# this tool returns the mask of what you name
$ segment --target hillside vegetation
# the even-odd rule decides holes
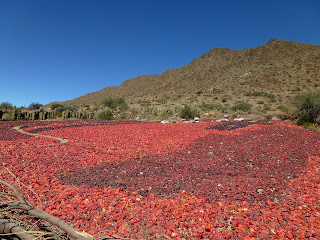
[[[66,102],[56,102],[45,105],[44,110],[54,110],[56,105],[64,109],[92,115],[99,111],[110,110],[114,116],[120,119],[141,117],[146,118],[167,118],[179,113],[189,104],[195,111],[203,116],[217,117],[222,114],[228,113],[234,116],[241,115],[249,115],[267,118],[271,118],[276,116],[289,115],[293,108],[295,98],[303,93],[320,91],[320,46],[280,40],[271,40],[267,44],[254,48],[242,50],[233,50],[216,48],[178,69],[171,69],[159,75],[146,75],[127,80],[117,87],[108,87],[96,92],[90,93]]]
[[[320,90],[319,78],[320,74],[320,46],[280,40],[271,40],[267,44],[250,49],[238,50],[215,48],[181,68],[168,70],[160,75],[146,75],[127,80],[117,87],[107,87],[98,92],[90,93],[70,101],[62,102],[62,104],[79,108],[84,107],[92,109],[100,109],[103,105],[103,101],[108,98],[125,98],[129,105],[129,115],[162,115],[158,108],[173,111],[179,105],[189,104],[197,107],[203,113],[214,115],[225,113],[231,113],[236,115],[235,106],[240,103],[250,104],[245,113],[255,115],[272,117],[282,112],[288,112],[293,106],[293,97],[302,92]]]

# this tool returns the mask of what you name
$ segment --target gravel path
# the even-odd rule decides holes
[[[11,129],[13,129],[23,134],[37,136],[45,137],[54,139],[58,140],[62,143],[66,143],[70,140],[66,139],[65,139],[57,137],[46,135],[44,135],[36,133],[32,133],[26,132],[22,129],[21,130],[21,126],[16,126]]]

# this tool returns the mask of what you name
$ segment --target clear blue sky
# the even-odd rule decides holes
[[[12,0],[0,0],[0,102],[7,101],[18,106],[27,106],[33,102],[47,104],[53,101],[66,101],[109,86],[117,86],[127,79],[146,74],[159,74],[171,68],[179,68],[213,48],[220,47],[235,49],[242,49],[254,47],[264,44],[273,38],[320,45],[320,0],[314,0],[206,0],[144,0]]]

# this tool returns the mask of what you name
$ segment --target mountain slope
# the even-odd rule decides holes
[[[176,69],[171,69],[159,75],[146,75],[127,80],[118,87],[107,87],[98,92],[90,93],[80,97],[63,103],[70,106],[80,106],[86,104],[97,104],[107,97],[123,97],[133,104],[145,101],[152,105],[159,105],[172,106],[178,103],[194,103],[198,105],[205,102],[216,103],[221,103],[223,98],[229,99],[223,103],[227,106],[237,102],[246,101],[253,103],[261,102],[266,99],[265,103],[275,106],[284,104],[290,106],[292,97],[298,92],[320,89],[320,46],[273,39],[264,45],[249,49],[239,50],[234,50],[215,48],[204,54],[183,67]],[[162,102],[158,99],[166,99]]]

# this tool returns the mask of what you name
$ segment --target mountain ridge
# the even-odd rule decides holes
[[[249,101],[245,93],[249,91],[265,91],[276,96],[277,102],[277,104],[281,104],[280,98],[287,96],[290,98],[292,94],[290,92],[292,87],[305,91],[315,90],[316,88],[310,86],[315,86],[319,80],[320,72],[320,46],[283,40],[273,39],[264,44],[253,48],[238,50],[233,50],[226,48],[214,48],[182,67],[170,69],[158,75],[144,75],[129,79],[125,81],[119,86],[106,87],[99,91],[87,94],[71,100],[60,103],[70,106],[81,106],[85,104],[94,104],[99,105],[103,99],[110,97],[122,97],[132,102],[137,102],[143,100],[156,104],[155,98],[166,96],[169,100],[163,105],[168,106],[173,106],[171,102],[177,103],[177,96],[184,95],[179,98],[182,104],[197,92],[203,91],[207,97],[202,98],[193,102],[198,105],[204,101],[215,101],[209,97],[217,96],[221,99],[224,95],[228,98],[234,99],[235,96],[242,101]],[[284,93],[278,88],[283,88],[285,92],[284,96],[278,96]],[[229,104],[234,103],[233,99]],[[192,100],[187,102],[192,104]],[[289,104],[287,100],[283,102]]]

